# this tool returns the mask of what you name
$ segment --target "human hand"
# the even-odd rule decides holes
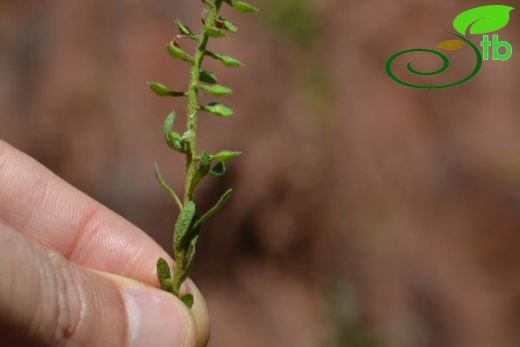
[[[175,296],[152,287],[158,285],[155,264],[159,257],[172,260],[150,237],[121,217],[69,185],[33,159],[0,140],[0,346],[25,346],[151,347],[206,346],[209,335],[208,315],[203,298],[192,282],[187,282],[183,291],[193,293],[196,302],[190,312]]]

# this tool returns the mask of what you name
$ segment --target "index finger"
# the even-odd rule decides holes
[[[32,158],[14,148],[0,139],[0,223],[9,225],[21,233],[43,245],[56,251],[68,259],[86,267],[127,277],[151,284],[156,285],[155,263],[159,257],[171,260],[164,250],[144,232],[126,220],[70,185]]]

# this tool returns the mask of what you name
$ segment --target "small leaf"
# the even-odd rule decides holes
[[[230,197],[232,193],[232,189],[229,189],[224,193],[216,204],[200,218],[194,223],[194,227],[198,227],[199,226],[205,221],[216,213],[227,201]]]
[[[155,82],[147,82],[147,84],[151,90],[155,92],[157,95],[162,96],[172,96],[177,97],[184,96],[187,94],[184,92],[179,92],[170,90],[169,88],[162,84]]]
[[[186,264],[182,274],[181,273],[180,280],[182,282],[184,282],[187,278],[188,277],[192,267],[197,244],[200,232],[200,226],[199,226],[194,229],[195,231],[188,247],[188,249],[186,253],[185,264]]]
[[[226,87],[219,85],[209,85],[211,86],[205,85],[198,85],[197,87],[198,89],[203,91],[214,96],[224,96],[231,95],[233,94],[233,90],[227,87]]]
[[[211,164],[211,157],[206,152],[202,152],[197,172],[200,172],[201,175],[204,176],[209,172]]]
[[[225,164],[222,162],[218,162],[209,172],[210,175],[214,176],[219,177],[224,175],[226,170]]]
[[[211,37],[218,38],[225,37],[226,35],[224,31],[214,27],[206,26],[205,25],[204,29],[207,35]]]
[[[260,10],[259,9],[247,3],[240,1],[232,1],[231,4],[232,7],[243,13],[256,13]]]
[[[176,115],[175,111],[172,111],[167,117],[163,123],[162,132],[165,137],[172,131],[175,120]]]
[[[193,35],[193,32],[188,28],[190,27],[185,26],[181,21],[177,20],[176,19],[175,23],[177,26],[180,34],[182,35],[189,36]]]
[[[177,47],[171,43],[167,43],[166,46],[167,51],[169,52],[172,57],[180,59],[188,62],[193,63],[193,58],[190,56],[179,47]]]
[[[186,131],[182,136],[182,138],[185,140],[190,140],[194,138],[195,136],[194,132],[190,130]]]
[[[228,117],[232,115],[233,111],[229,108],[223,105],[224,104],[215,103],[211,103],[209,104],[201,107],[202,110],[208,112],[212,113],[216,115],[224,117]]]
[[[191,309],[194,303],[194,298],[192,294],[187,294],[183,296],[182,296],[180,300],[190,309]]]
[[[456,30],[463,35],[465,35],[468,28],[471,26],[470,30],[470,34],[484,34],[499,30],[506,26],[510,18],[510,13],[514,8],[509,6],[501,5],[489,5],[475,8],[463,12],[456,17],[453,22],[453,25]]]
[[[177,133],[172,130],[175,117],[175,113],[173,110],[168,116],[164,122],[162,129],[162,133],[168,146],[174,150],[179,152],[184,153],[184,139]]]
[[[238,60],[232,57],[228,56],[224,56],[208,51],[206,51],[206,55],[207,55],[213,58],[222,62],[225,66],[232,67],[239,67],[244,66],[244,64]]]
[[[221,151],[216,154],[211,156],[212,159],[223,162],[226,162],[236,158],[242,154],[242,152],[234,151]]]
[[[200,81],[205,82],[209,84],[213,84],[217,83],[217,79],[215,75],[211,72],[203,70],[200,71],[199,79]]]
[[[184,249],[185,236],[188,231],[195,213],[195,204],[193,201],[189,201],[184,207],[180,213],[176,222],[174,236],[174,246],[175,250],[180,250]]]
[[[161,186],[175,202],[179,209],[179,211],[182,211],[182,204],[179,199],[175,192],[165,181],[160,172],[159,167],[157,162],[154,163],[155,175],[157,180]]]
[[[238,28],[232,23],[228,20],[222,17],[219,17],[217,20],[218,25],[219,23],[219,27],[221,27],[225,30],[230,31],[228,32],[234,33],[238,32]]]
[[[199,236],[197,233],[190,242],[190,244],[187,251],[186,256],[187,267],[188,267],[192,264],[194,257],[196,249],[196,245],[198,241]]]
[[[211,157],[206,152],[202,152],[199,164],[197,170],[194,175],[191,182],[189,189],[190,192],[193,192],[196,187],[200,182],[208,173],[210,171],[211,165]]]
[[[465,46],[465,43],[463,41],[457,40],[448,40],[442,42],[437,45],[437,48],[440,48],[446,50],[456,50],[460,49]]]
[[[169,292],[172,292],[172,288],[171,271],[169,266],[167,262],[162,258],[160,258],[157,262],[157,273],[160,284],[162,289]]]

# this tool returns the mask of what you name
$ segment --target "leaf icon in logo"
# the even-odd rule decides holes
[[[467,30],[471,25],[470,34],[484,34],[496,31],[506,26],[510,18],[510,13],[514,8],[509,6],[501,5],[489,5],[471,9],[461,13],[453,20],[453,25],[456,30],[463,35],[465,35]]]
[[[458,40],[449,40],[441,42],[437,46],[437,48],[440,48],[446,50],[457,50],[462,48],[466,44],[462,41]]]

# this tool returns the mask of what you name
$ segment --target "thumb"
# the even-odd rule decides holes
[[[0,224],[0,346],[69,346],[110,347],[114,346],[129,347],[188,347],[195,346],[196,334],[192,316],[187,308],[177,299],[170,294],[151,287],[124,285],[67,261],[57,253],[47,250],[13,230]]]

